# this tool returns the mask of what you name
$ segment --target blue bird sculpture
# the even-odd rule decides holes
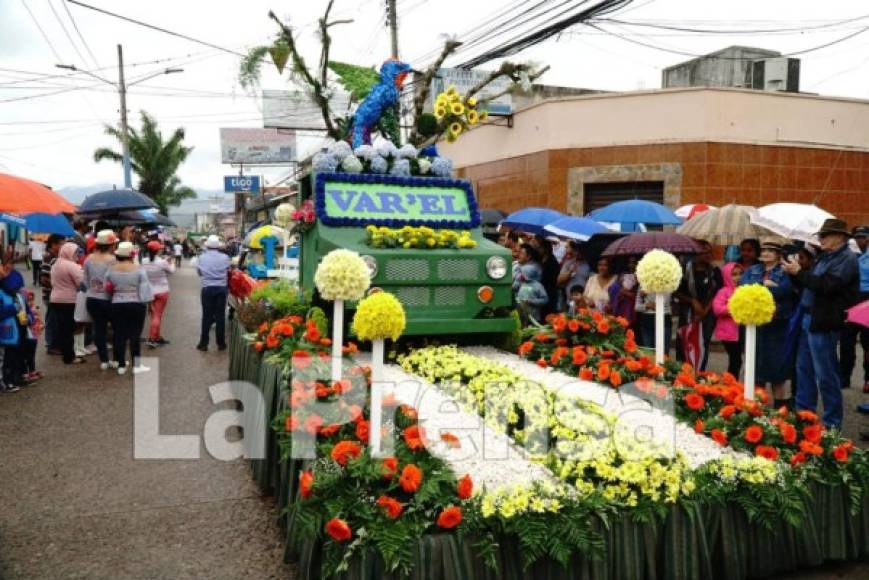
[[[395,60],[388,60],[381,66],[379,83],[374,86],[355,112],[353,121],[352,140],[352,145],[354,149],[364,144],[371,144],[371,132],[377,125],[384,112],[398,103],[402,86],[407,75],[411,70],[411,65]]]

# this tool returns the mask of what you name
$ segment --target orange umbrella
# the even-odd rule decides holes
[[[74,205],[58,194],[47,187],[36,182],[26,179],[6,174],[0,173],[0,212],[7,212],[21,214],[35,213],[36,212],[53,214],[64,213],[73,213],[76,209]]]

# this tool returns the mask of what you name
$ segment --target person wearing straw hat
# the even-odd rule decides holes
[[[200,340],[197,349],[201,351],[207,351],[211,326],[215,325],[215,337],[219,350],[226,350],[225,331],[226,305],[228,290],[228,274],[231,264],[230,258],[224,253],[220,251],[221,241],[217,235],[209,235],[204,244],[205,251],[199,256],[196,268],[201,280],[201,291],[202,319]]]
[[[801,304],[807,313],[802,322],[802,329],[797,357],[797,370],[798,380],[796,398],[797,409],[815,411],[819,392],[824,405],[823,422],[829,428],[841,428],[843,417],[843,406],[837,354],[837,344],[845,324],[846,310],[857,302],[859,277],[857,256],[848,248],[848,240],[851,235],[844,221],[829,217],[817,233],[823,251],[810,271],[802,269],[797,261],[790,258],[782,264],[796,286],[803,289]]]
[[[135,262],[136,249],[133,243],[124,241],[120,243],[114,253],[117,263],[108,269],[105,282],[112,297],[112,326],[114,334],[113,349],[119,376],[127,372],[126,357],[127,346],[129,346],[134,375],[151,370],[140,363],[140,338],[144,325],[147,303],[153,300],[153,293],[146,272]]]
[[[775,301],[776,308],[773,320],[768,324],[759,326],[757,330],[756,361],[757,361],[756,382],[759,386],[771,385],[775,408],[779,408],[789,402],[785,394],[785,382],[791,378],[791,364],[786,360],[788,323],[795,310],[797,293],[789,277],[780,264],[785,240],[771,237],[760,240],[760,262],[747,270],[742,277],[741,284],[759,284],[765,286],[771,293]]]
[[[86,304],[93,323],[93,339],[97,349],[101,369],[105,370],[114,365],[110,362],[107,347],[107,328],[112,315],[111,310],[111,298],[105,287],[105,278],[110,267],[115,264],[116,260],[112,252],[119,239],[111,229],[103,229],[98,232],[95,238],[95,251],[89,255],[84,264],[84,284],[86,291]]]

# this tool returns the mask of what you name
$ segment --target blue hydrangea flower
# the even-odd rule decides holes
[[[432,159],[431,168],[431,172],[434,176],[447,178],[452,176],[453,165],[451,160],[445,157],[437,157]]]
[[[416,159],[418,154],[417,150],[414,146],[410,144],[406,144],[398,150],[398,157],[404,159]]]
[[[387,160],[382,157],[378,155],[371,159],[370,166],[370,173],[383,174],[388,171],[388,164]]]
[[[344,141],[338,141],[329,146],[328,151],[330,154],[340,160],[342,160],[348,156],[353,154],[352,149],[348,143]]]
[[[358,158],[370,161],[377,155],[377,151],[373,146],[367,144],[357,147],[354,151],[354,153]]]
[[[394,162],[393,166],[390,171],[390,175],[396,176],[407,177],[411,175],[411,171],[410,162],[408,159],[399,159]]]
[[[314,171],[319,173],[330,172],[334,172],[338,166],[338,162],[332,154],[320,152],[315,155],[312,161]]]
[[[396,157],[398,152],[397,148],[391,141],[383,139],[379,142],[376,147],[377,151],[379,155],[385,158]]]

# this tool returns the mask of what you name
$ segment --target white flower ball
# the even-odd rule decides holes
[[[636,274],[641,288],[644,292],[654,294],[668,294],[673,292],[678,288],[682,278],[682,268],[677,258],[670,253],[660,250],[652,250],[643,257],[638,264]]]
[[[362,163],[356,156],[351,154],[345,157],[342,161],[341,166],[342,170],[348,173],[361,173],[363,169]]]
[[[372,146],[367,144],[363,144],[358,147],[354,150],[354,154],[361,159],[371,161],[377,154],[377,150]]]
[[[418,164],[420,174],[424,175],[428,174],[431,168],[431,162],[427,159],[419,159]]]
[[[327,300],[336,300],[355,301],[361,299],[370,285],[370,270],[364,260],[355,252],[344,249],[336,249],[324,256],[317,268],[314,280],[317,288],[323,298]]]
[[[343,159],[352,154],[353,152],[351,146],[347,142],[343,141],[338,141],[329,146],[328,151],[331,155],[339,159]]]
[[[406,144],[398,150],[398,157],[404,159],[413,159],[417,158],[418,152],[414,146],[410,144]]]
[[[281,227],[286,228],[293,220],[293,214],[295,211],[295,207],[290,203],[282,203],[275,208],[274,219],[275,224]]]
[[[380,156],[385,158],[396,157],[398,153],[397,147],[389,140],[384,139],[379,141],[376,147],[377,151]]]

